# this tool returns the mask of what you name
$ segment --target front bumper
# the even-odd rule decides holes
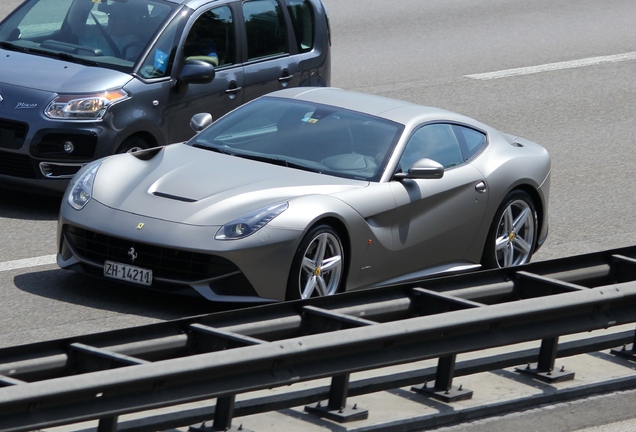
[[[241,240],[221,241],[213,239],[219,226],[192,226],[118,211],[91,200],[83,210],[76,211],[63,201],[58,224],[58,266],[104,278],[104,264],[107,260],[139,267],[153,272],[152,289],[175,292],[190,288],[209,300],[237,302],[263,302],[284,300],[291,262],[302,232],[265,227],[253,235]],[[134,248],[135,258],[132,262],[129,253]]]

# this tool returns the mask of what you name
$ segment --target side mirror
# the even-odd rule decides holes
[[[184,84],[206,84],[211,82],[215,76],[215,68],[211,63],[201,60],[193,59],[186,62],[178,78],[179,81]]]
[[[406,179],[438,179],[443,177],[444,173],[444,167],[439,163],[433,160],[426,158],[418,160],[410,167],[406,173],[402,172],[395,174],[394,178],[399,180]]]
[[[193,116],[190,121],[190,127],[197,133],[199,133],[213,122],[213,118],[211,114],[207,113],[198,113]]]

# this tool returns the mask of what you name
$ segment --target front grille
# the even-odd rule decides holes
[[[75,253],[82,259],[102,264],[106,259],[153,270],[153,278],[166,279],[186,283],[209,279],[215,277],[226,275],[236,272],[238,268],[228,260],[217,256],[146,244],[98,233],[73,226],[65,226],[65,238]],[[128,254],[132,247],[138,255],[134,262],[130,261]]]
[[[0,152],[0,175],[4,175],[23,178],[32,179],[36,179],[36,172],[30,157],[26,155],[4,152]]]
[[[28,129],[28,125],[24,123],[0,119],[0,147],[10,149],[20,149],[23,145]]]

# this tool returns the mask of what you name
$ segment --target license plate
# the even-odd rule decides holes
[[[145,269],[138,267],[111,261],[105,261],[104,266],[104,276],[115,279],[134,283],[149,286],[152,284],[152,270]]]

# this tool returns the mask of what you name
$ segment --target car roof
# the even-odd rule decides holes
[[[278,91],[267,95],[273,97],[282,97],[335,106],[384,118],[400,123],[408,123],[416,118],[420,121],[445,119],[453,121],[468,122],[474,122],[474,120],[459,114],[439,108],[425,106],[409,102],[376,95],[349,91],[333,87],[297,87]]]

